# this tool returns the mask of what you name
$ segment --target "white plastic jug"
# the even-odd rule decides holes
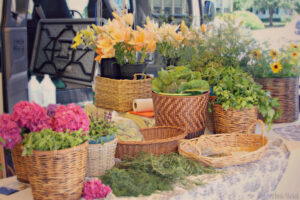
[[[28,92],[29,100],[30,102],[34,102],[40,105],[42,105],[43,98],[42,95],[41,90],[41,86],[37,79],[35,75],[33,75],[30,80],[28,84]]]
[[[49,76],[47,73],[44,77],[44,78],[41,83],[42,96],[43,98],[42,106],[48,106],[50,104],[55,104],[56,102],[56,88]]]

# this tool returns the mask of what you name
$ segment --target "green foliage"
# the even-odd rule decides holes
[[[200,72],[194,72],[189,69],[189,68],[182,66],[180,67],[176,67],[170,68],[167,70],[163,70],[163,69],[159,72],[158,73],[158,77],[153,79],[152,82],[152,88],[154,92],[159,93],[165,93],[188,96],[189,95],[198,95],[203,93],[209,90],[209,83],[201,79],[201,75]]]
[[[263,90],[261,85],[256,84],[248,74],[243,72],[239,69],[235,69],[231,67],[222,69],[224,70],[220,73],[220,77],[218,82],[213,89],[217,97],[215,101],[216,104],[221,104],[225,111],[230,108],[236,110],[240,110],[250,108],[257,106],[259,111],[265,119],[265,124],[271,125],[272,121],[279,117],[281,113],[280,105],[277,99],[271,97],[270,94]]]
[[[186,177],[192,175],[196,175],[212,173],[217,173],[212,167],[204,167],[195,161],[179,155],[175,153],[173,153],[166,155],[155,156],[151,154],[140,153],[134,158],[128,158],[122,161],[119,166],[107,171],[105,175],[101,177],[102,182],[110,186],[116,196],[137,196],[141,194],[144,195],[150,195],[159,189],[161,191],[172,190],[173,186],[176,182],[180,182],[184,183],[187,182]],[[199,182],[191,182],[189,183],[199,184]]]
[[[241,10],[245,10],[250,8],[253,7],[253,0],[234,0],[233,5],[233,9],[234,11]]]
[[[31,155],[33,150],[47,151],[54,150],[58,150],[65,149],[77,146],[84,143],[84,142],[89,140],[89,139],[88,135],[84,135],[82,134],[82,130],[71,132],[72,133],[66,132],[67,133],[56,132],[50,129],[45,129],[39,132],[32,132],[28,134],[25,134],[24,137],[23,141],[24,149],[22,153],[23,157],[25,155]]]
[[[108,137],[116,133],[117,131],[117,129],[114,124],[110,120],[106,120],[102,118],[99,118],[90,116],[90,131],[89,133],[90,141],[93,141],[97,143],[101,142],[100,139],[101,138],[105,136]]]
[[[246,28],[250,28],[251,30],[264,29],[264,24],[257,15],[248,11],[237,11],[233,13],[233,15],[242,20],[244,25]]]

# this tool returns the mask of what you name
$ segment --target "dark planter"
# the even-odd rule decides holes
[[[141,63],[143,64],[126,64],[120,67],[121,77],[121,79],[133,79],[134,75],[134,74],[141,73],[145,73],[146,67],[147,66],[146,63]],[[139,76],[138,78],[140,78]],[[142,76],[141,78],[143,78]]]
[[[102,77],[110,78],[115,79],[121,79],[120,65],[117,62],[115,58],[106,58],[101,60],[100,69],[100,73]]]

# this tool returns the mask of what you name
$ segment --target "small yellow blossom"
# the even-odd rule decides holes
[[[258,58],[260,57],[260,51],[258,50],[253,50],[251,53],[253,57]]]
[[[271,70],[272,68],[273,73],[275,73],[275,74],[281,71],[282,70],[282,66],[280,62],[275,62],[277,63],[270,64]]]
[[[278,51],[274,50],[272,50],[270,51],[270,55],[274,60],[278,55]]]

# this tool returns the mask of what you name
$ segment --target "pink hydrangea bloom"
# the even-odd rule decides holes
[[[53,119],[53,130],[57,131],[58,132],[65,132],[66,130],[75,131],[81,129],[83,130],[81,131],[88,132],[89,130],[89,121],[88,117],[84,111],[80,106],[76,106],[76,105],[72,103],[73,104],[69,104],[66,106],[60,105],[56,110]]]
[[[13,111],[12,118],[19,126],[20,127],[28,129],[31,131],[38,132],[44,129],[51,128],[51,121],[50,117],[47,116],[46,110],[42,107],[35,103],[31,103],[27,101],[21,101],[14,106]]]
[[[13,149],[13,148],[16,144],[20,143],[22,139],[21,134],[21,130],[16,122],[14,122],[9,114],[4,114],[0,115],[0,137],[4,139],[5,143],[4,148]],[[0,140],[0,143],[3,147],[3,144]]]
[[[105,198],[109,193],[113,192],[112,191],[110,187],[103,184],[102,184],[101,180],[97,179],[92,179],[86,182],[85,182],[84,186],[83,197],[87,200],[92,200],[94,199]]]

